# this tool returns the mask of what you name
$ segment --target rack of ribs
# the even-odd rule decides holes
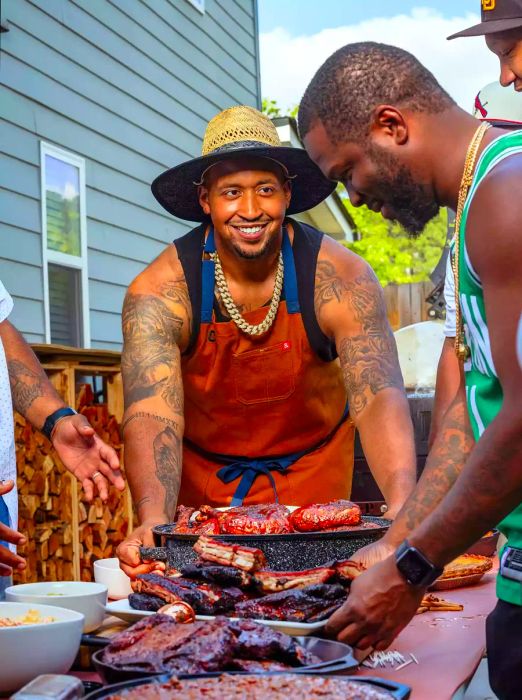
[[[233,507],[225,511],[219,511],[207,505],[200,506],[199,512],[196,516],[196,521],[201,524],[210,519],[217,519],[219,524],[221,534],[247,535],[264,534],[280,534],[293,532],[289,520],[290,512],[286,506],[278,504],[259,504],[257,505]]]
[[[245,547],[236,544],[220,542],[207,536],[201,536],[194,545],[193,549],[199,555],[202,560],[216,563],[221,565],[233,567],[247,572],[251,572],[265,567],[267,563],[264,553],[257,548]]]
[[[233,587],[224,588],[210,583],[196,581],[178,577],[173,579],[153,573],[139,575],[132,584],[134,593],[147,594],[160,598],[166,603],[173,603],[181,600],[192,606],[197,614],[213,615],[232,610],[236,604],[247,599],[246,595],[237,588]]]
[[[197,561],[183,565],[180,569],[180,574],[184,577],[192,579],[199,579],[226,586],[237,586],[241,588],[245,588],[250,586],[252,582],[252,576],[246,572],[231,566],[225,566],[215,565],[202,561]]]
[[[312,504],[298,508],[289,516],[290,524],[295,531],[301,532],[320,531],[329,528],[337,528],[341,526],[349,526],[358,525],[362,520],[360,507],[350,501],[341,499],[324,504]]]
[[[215,517],[208,517],[204,521],[192,523],[191,518],[195,511],[195,508],[181,505],[177,507],[175,522],[172,531],[175,534],[190,534],[194,535],[213,534],[220,534],[219,520]]]
[[[340,584],[319,584],[300,589],[293,589],[271,594],[260,598],[248,600],[237,604],[234,611],[238,617],[301,622],[312,622],[321,620],[328,617],[343,604],[347,596],[346,590]]]
[[[116,668],[152,672],[196,673],[231,669],[246,670],[266,670],[271,665],[278,664],[278,670],[320,663],[320,659],[305,649],[293,638],[250,620],[231,621],[223,617],[218,617],[214,620],[183,625],[178,624],[164,614],[157,614],[139,622],[113,638],[103,653],[103,662]]]
[[[303,588],[315,584],[319,584],[328,582],[335,576],[336,572],[335,568],[326,566],[295,572],[276,572],[268,570],[257,571],[254,575],[254,581],[259,589],[266,593],[276,592],[285,590]]]
[[[337,579],[344,585],[350,584],[352,580],[364,572],[367,569],[362,564],[351,560],[335,561],[333,565],[335,569]]]

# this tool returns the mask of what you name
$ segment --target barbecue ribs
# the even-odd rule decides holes
[[[284,505],[276,504],[257,504],[259,505],[233,507],[225,511],[218,511],[210,506],[202,505],[196,518],[197,522],[203,523],[208,519],[218,519],[221,534],[249,535],[260,534],[277,534],[288,533],[292,531],[289,520],[289,510]]]
[[[332,579],[336,573],[335,568],[326,566],[295,572],[277,572],[266,570],[255,572],[254,577],[254,581],[260,590],[266,593],[276,592],[291,589],[303,588],[315,584],[325,583]]]
[[[247,572],[252,572],[265,566],[267,562],[264,553],[259,549],[228,543],[223,543],[206,536],[201,536],[194,545],[193,549],[199,555],[202,560],[213,562],[222,565],[237,568]]]
[[[172,579],[156,574],[143,574],[138,576],[132,585],[135,592],[151,595],[160,598],[166,603],[173,603],[181,600],[189,604],[197,614],[213,615],[232,610],[236,604],[247,599],[246,595],[236,587],[223,588],[214,584],[186,579],[182,577]]]
[[[345,602],[347,594],[345,589],[339,584],[319,584],[300,589],[292,589],[268,595],[261,598],[248,600],[237,604],[234,612],[238,617],[245,618],[307,622],[319,621],[328,617]]]
[[[337,528],[340,526],[349,526],[358,525],[361,521],[361,512],[360,507],[348,500],[337,500],[324,504],[312,504],[298,508],[289,517],[290,523],[295,531],[304,532],[323,530],[329,528]]]
[[[199,562],[197,561],[183,565],[180,569],[181,576],[191,579],[199,579],[226,586],[236,586],[243,588],[250,586],[252,582],[252,576],[246,572],[231,566],[227,566],[213,565],[206,562]]]
[[[180,505],[177,509],[175,523],[172,532],[176,534],[190,534],[194,535],[213,534],[220,534],[220,528],[218,519],[214,517],[206,518],[201,523],[196,519],[195,523],[191,523],[191,518],[196,508]]]

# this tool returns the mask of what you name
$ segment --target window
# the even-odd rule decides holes
[[[90,343],[85,198],[85,162],[83,158],[41,141],[42,239],[46,342],[77,347],[89,347]]]

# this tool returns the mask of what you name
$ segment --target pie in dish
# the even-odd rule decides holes
[[[484,556],[473,554],[463,554],[458,557],[448,564],[444,569],[443,574],[439,577],[438,581],[468,576],[481,575],[492,569],[493,564],[491,559]]]

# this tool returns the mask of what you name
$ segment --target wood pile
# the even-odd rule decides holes
[[[15,583],[49,580],[93,580],[93,564],[96,559],[115,556],[116,547],[133,527],[132,505],[128,488],[122,494],[110,486],[108,502],[104,504],[99,497],[88,503],[85,499],[82,487],[66,470],[47,439],[19,414],[15,414],[15,438],[17,461],[19,500],[19,530],[27,536],[27,544],[19,549],[20,554],[27,559],[26,571],[15,574]],[[100,437],[115,448],[122,463],[122,449],[118,419],[109,412],[108,404],[113,406],[121,403],[120,399],[97,404],[89,384],[76,385],[76,410],[86,416]],[[75,375],[68,369],[52,375],[53,383],[69,404],[74,387]],[[121,391],[121,382],[106,382],[108,391]]]

